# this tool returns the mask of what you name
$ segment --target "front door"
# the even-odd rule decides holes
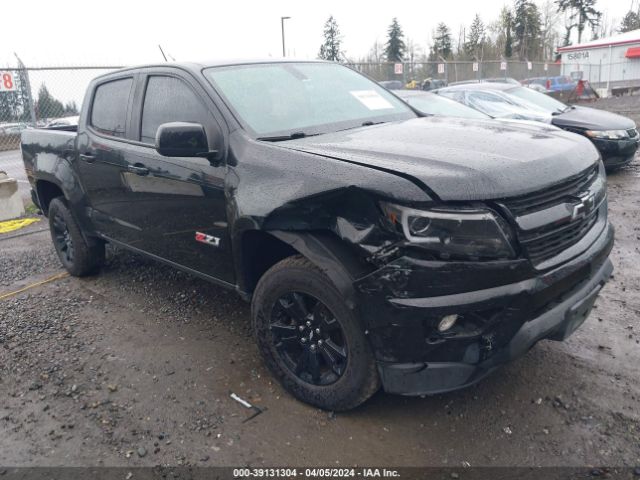
[[[214,166],[205,158],[163,157],[154,148],[156,131],[162,123],[184,121],[202,124],[207,132],[221,132],[220,126],[210,103],[194,83],[178,74],[153,74],[140,77],[144,84],[135,103],[139,114],[132,117],[139,126],[139,144],[128,146],[125,154],[126,170],[122,172],[123,183],[128,192],[128,221],[142,229],[142,241],[138,248],[158,257],[232,284],[235,282],[231,248],[227,225],[224,189],[226,166]]]

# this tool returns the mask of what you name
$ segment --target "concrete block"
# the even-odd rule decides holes
[[[9,178],[5,172],[0,171],[0,221],[16,218],[24,215],[24,208],[20,193],[19,194],[17,181],[13,178]]]

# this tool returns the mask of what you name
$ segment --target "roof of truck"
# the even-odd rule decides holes
[[[198,73],[204,68],[240,65],[266,64],[287,63],[336,63],[322,60],[308,60],[285,58],[270,58],[234,59],[222,59],[201,61],[185,62],[168,62],[147,64],[125,67],[121,69],[101,75],[95,78],[100,78],[109,76],[115,73],[141,69],[171,67],[183,69],[194,73]]]

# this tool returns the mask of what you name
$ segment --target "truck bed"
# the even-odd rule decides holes
[[[77,134],[75,125],[72,131],[57,129],[30,129],[24,130],[21,134],[21,143],[22,155],[26,171],[31,182],[34,171],[35,173],[38,169],[38,165],[44,163],[56,162],[61,157],[63,158],[74,151]]]
[[[53,172],[57,170],[60,163],[73,156],[75,149],[75,141],[77,137],[77,127],[72,127],[66,126],[67,130],[55,129],[30,129],[24,130],[21,134],[21,144],[22,156],[27,177],[35,192],[36,180],[53,176]],[[70,127],[74,131],[67,131]],[[36,201],[32,193],[32,198]]]

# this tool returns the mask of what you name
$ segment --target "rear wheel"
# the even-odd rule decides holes
[[[77,223],[63,198],[59,197],[52,200],[48,209],[49,225],[53,243],[58,256],[65,269],[73,276],[84,276],[96,272],[104,262],[105,256],[105,249],[104,242],[98,239],[91,239],[89,243],[83,235]]]
[[[269,368],[285,389],[301,400],[316,406],[331,410],[346,410],[357,406],[369,398],[379,387],[379,380],[375,363],[369,344],[357,319],[333,284],[319,269],[302,257],[296,256],[281,261],[264,274],[255,291],[252,303],[252,312],[255,336],[261,352]]]

